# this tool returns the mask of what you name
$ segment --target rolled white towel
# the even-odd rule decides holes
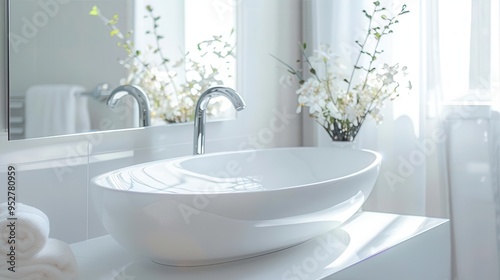
[[[75,256],[67,243],[56,239],[49,238],[44,248],[33,257],[28,259],[24,259],[16,261],[15,272],[8,269],[12,264],[7,263],[5,257],[1,256],[4,260],[0,265],[0,279],[11,280],[9,279],[24,280],[74,280],[78,279],[78,268]]]
[[[16,204],[15,214],[16,220],[8,220],[7,218],[11,217],[9,214],[7,203],[1,203],[0,208],[0,254],[4,256],[10,252],[10,247],[15,246],[16,257],[18,260],[30,258],[39,252],[45,245],[49,235],[50,229],[49,220],[45,213],[36,208],[20,203]],[[9,241],[12,242],[10,226],[8,225],[15,221],[15,244],[10,244]]]

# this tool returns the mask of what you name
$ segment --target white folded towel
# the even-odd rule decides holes
[[[16,263],[15,272],[8,270],[10,264],[7,263],[5,257],[1,256],[0,257],[4,259],[0,265],[0,279],[11,280],[9,279],[26,280],[76,280],[78,277],[78,268],[76,259],[68,244],[60,240],[49,238],[44,248],[34,256],[32,258],[19,260]]]
[[[18,220],[6,220],[10,217],[7,203],[2,203],[0,206],[0,253],[3,257],[10,252],[10,247],[14,245],[15,247],[16,258],[19,260],[29,258],[40,252],[45,245],[49,235],[50,228],[49,219],[43,212],[38,209],[18,202],[15,206],[15,216]],[[11,222],[15,222],[15,244],[9,244],[9,240],[11,230],[8,226]]]

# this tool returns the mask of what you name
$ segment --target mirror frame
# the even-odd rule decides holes
[[[10,75],[9,67],[10,63],[10,52],[9,48],[10,40],[10,0],[4,2],[3,8],[5,9],[3,14],[4,18],[4,31],[4,49],[3,53],[4,57],[3,59],[5,63],[3,69],[4,73],[3,77],[4,81],[4,92],[1,99],[5,101],[5,110],[2,116],[2,124],[7,135],[7,140],[9,141],[11,140],[10,131]]]

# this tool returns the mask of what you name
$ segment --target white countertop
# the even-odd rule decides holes
[[[357,214],[341,227],[296,246],[262,256],[222,264],[197,267],[172,267],[157,264],[129,253],[109,235],[70,245],[77,258],[80,270],[80,280],[110,280],[168,279],[185,280],[256,279],[260,280],[275,279],[303,280],[308,279],[332,279],[340,271],[344,275],[362,263],[366,263],[363,273],[371,273],[368,260],[383,257],[392,262],[388,256],[392,248],[401,247],[401,252],[390,255],[394,260],[393,265],[400,262],[399,270],[403,270],[406,257],[412,270],[416,264],[411,266],[412,259],[418,258],[418,266],[435,266],[431,275],[440,280],[447,279],[448,274],[443,277],[447,270],[444,266],[449,265],[449,237],[449,225],[448,220],[432,218],[369,212],[363,212]],[[378,265],[374,265],[376,271],[385,271]],[[407,242],[412,239],[421,241],[412,243]],[[419,279],[417,275],[405,279]],[[396,246],[406,242],[407,246]],[[425,260],[429,260],[430,264],[424,264]],[[436,264],[436,260],[440,261],[444,264]],[[379,279],[374,276],[367,279]],[[439,234],[430,235],[433,231]],[[431,255],[437,258],[432,260]],[[400,279],[395,277],[390,279]]]

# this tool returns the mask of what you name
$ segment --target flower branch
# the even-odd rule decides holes
[[[348,141],[354,140],[366,118],[370,116],[378,123],[382,122],[381,108],[386,101],[396,99],[402,90],[411,90],[411,83],[407,80],[408,86],[403,88],[399,85],[407,78],[406,67],[400,68],[398,63],[391,66],[385,63],[381,67],[375,66],[378,56],[384,52],[380,48],[380,43],[384,37],[393,32],[393,26],[398,23],[399,16],[408,13],[407,6],[403,5],[401,11],[394,16],[388,17],[386,8],[380,6],[380,2],[375,0],[373,8],[370,12],[362,11],[368,21],[366,32],[362,42],[354,41],[359,50],[354,63],[350,68],[344,65],[339,57],[334,55],[329,46],[325,44],[321,44],[319,49],[315,50],[310,58],[306,54],[307,46],[306,42],[299,45],[303,58],[296,61],[309,69],[310,77],[305,80],[301,70],[296,69],[273,55],[272,56],[285,66],[289,74],[298,79],[299,87],[297,91],[299,105],[296,112],[300,113],[303,107],[308,107],[310,116],[316,119],[317,123],[321,125],[333,140]],[[366,50],[368,43],[375,40],[373,48],[370,52]],[[357,71],[362,71],[359,82],[355,81]],[[382,20],[382,24],[376,24],[375,18],[379,15]],[[365,54],[369,58],[367,63],[362,63],[362,58]]]
[[[135,84],[141,86],[147,93],[152,107],[151,111],[152,119],[157,119],[171,123],[187,122],[192,120],[196,102],[202,92],[213,86],[223,84],[222,78],[231,78],[230,71],[223,71],[222,66],[227,68],[234,62],[235,54],[235,44],[230,43],[235,29],[231,29],[229,36],[215,35],[211,39],[203,41],[197,44],[197,54],[184,53],[179,61],[173,62],[168,58],[162,48],[161,41],[166,38],[159,33],[159,22],[161,17],[155,14],[152,5],[147,5],[146,10],[147,14],[145,18],[150,20],[152,28],[144,33],[153,37],[155,46],[149,46],[145,52],[135,49],[134,44],[130,39],[132,31],[123,34],[117,26],[118,20],[118,15],[113,16],[111,20],[105,17],[95,5],[89,14],[100,18],[105,24],[111,28],[110,36],[118,39],[118,46],[126,51],[127,57],[119,61],[128,71],[128,76],[122,80],[122,84]],[[207,115],[215,115],[224,110],[221,101],[214,100],[210,103],[207,111]],[[202,58],[211,61],[208,65]],[[183,73],[182,80],[178,73]]]

